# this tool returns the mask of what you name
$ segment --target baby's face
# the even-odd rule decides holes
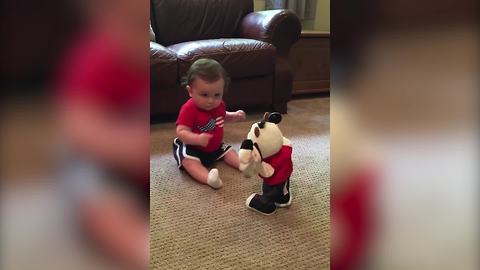
[[[205,81],[200,78],[196,78],[187,88],[190,97],[192,98],[195,105],[201,109],[208,111],[213,109],[219,106],[222,100],[223,96],[224,82],[223,77],[214,82]]]

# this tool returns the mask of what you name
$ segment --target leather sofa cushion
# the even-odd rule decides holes
[[[154,42],[150,42],[150,72],[151,74],[150,79],[152,87],[162,89],[163,86],[173,86],[177,83],[178,79],[178,64],[176,54],[167,48],[161,45]]]
[[[151,0],[151,17],[152,27],[156,35],[156,41],[160,44],[167,46],[183,42],[199,40],[236,37],[242,18],[247,14],[253,11],[253,0],[158,0]]]
[[[194,61],[200,58],[211,58],[216,60],[222,64],[231,78],[241,78],[266,75],[274,73],[275,61],[275,47],[268,43],[261,41],[250,39],[242,39],[237,38],[233,39],[215,39],[186,42],[168,46],[168,49],[175,52],[177,56],[179,65],[179,77],[185,76],[188,69]]]

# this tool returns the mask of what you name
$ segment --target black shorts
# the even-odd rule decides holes
[[[175,138],[173,144],[173,154],[176,161],[179,169],[183,169],[182,164],[183,159],[187,158],[191,159],[198,160],[204,165],[202,166],[208,167],[212,165],[216,161],[222,159],[229,150],[231,150],[231,145],[223,143],[220,146],[216,151],[210,152],[204,152],[193,147],[189,145],[184,144],[179,138]]]

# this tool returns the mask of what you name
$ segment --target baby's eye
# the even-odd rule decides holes
[[[208,94],[204,93],[200,95],[203,97],[207,97],[207,95]]]
[[[216,93],[215,96],[216,97],[220,97],[220,93]]]

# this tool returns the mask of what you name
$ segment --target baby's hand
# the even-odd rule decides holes
[[[235,113],[236,117],[236,121],[242,121],[246,119],[246,113],[242,110],[237,110]]]
[[[198,135],[198,144],[203,147],[206,147],[208,144],[213,135],[208,133],[202,133]]]

